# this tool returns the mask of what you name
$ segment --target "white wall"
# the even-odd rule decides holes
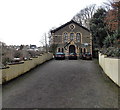
[[[120,59],[115,58],[111,58],[107,57],[106,56],[101,54],[100,52],[99,54],[99,63],[102,68],[107,76],[111,78],[119,87],[120,85]]]

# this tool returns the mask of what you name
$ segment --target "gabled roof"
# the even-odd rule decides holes
[[[57,31],[70,24],[73,23],[86,30],[90,32],[90,30],[83,26],[79,24],[73,20],[72,20],[68,22],[53,30],[51,30],[51,33],[53,33]]]

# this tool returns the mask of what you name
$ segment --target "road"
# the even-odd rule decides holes
[[[118,87],[103,73],[96,60],[89,61],[83,60],[52,60],[48,62],[43,64],[32,70],[26,74],[9,82],[9,83],[3,85],[3,108],[117,108],[118,106]]]

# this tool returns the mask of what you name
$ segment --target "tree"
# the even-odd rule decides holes
[[[88,6],[81,10],[80,11],[80,12],[76,14],[73,18],[73,20],[80,24],[85,26],[85,27],[89,28],[89,24],[90,20],[93,16],[96,10],[96,8],[95,10],[96,6],[97,5],[93,4],[89,6]]]
[[[115,46],[116,47],[117,47],[119,35],[117,31],[111,35],[106,36],[103,43],[104,43],[104,45],[106,48]]]
[[[53,38],[51,34],[51,31],[55,29],[55,27],[53,27],[49,30],[48,34],[49,42],[49,51],[53,53],[54,54],[55,54],[57,46],[59,45],[57,44],[53,44]]]
[[[120,35],[118,31],[116,31],[111,35],[106,37],[104,41],[104,48],[102,49],[102,53],[108,55],[106,56],[116,57],[120,57],[120,46],[119,48],[120,42],[119,41]]]
[[[20,49],[21,51],[24,47],[24,45],[20,45]]]
[[[102,9],[103,7],[106,11],[110,11],[108,10],[112,9],[113,0],[107,0],[107,2],[103,2]]]
[[[107,30],[106,25],[104,21],[106,14],[107,13],[105,9],[101,8],[102,9],[98,9],[97,11],[93,16],[93,17],[90,22],[90,29],[92,33],[93,41],[93,49],[98,48],[102,48],[103,44],[103,42],[105,38],[109,33],[108,28]]]
[[[103,42],[105,38],[109,33],[109,32],[104,21],[106,14],[107,13],[105,9],[101,8],[99,8],[93,16],[90,22],[90,29],[92,36],[92,41],[93,45],[92,43],[93,47],[92,46],[93,50],[92,48],[93,52],[93,57],[98,57],[98,50],[103,47]]]
[[[23,54],[20,50],[16,50],[14,54],[14,58],[18,58],[22,57],[22,53]]]
[[[8,57],[3,56],[2,59],[3,69],[5,67],[6,69],[6,67],[9,62],[11,62],[11,59]]]
[[[55,54],[57,46],[59,45],[57,44],[51,44],[50,47],[49,51],[53,53],[54,54]]]

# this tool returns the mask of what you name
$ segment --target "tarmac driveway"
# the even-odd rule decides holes
[[[118,87],[103,73],[96,60],[89,61],[83,60],[52,60],[48,62],[43,64],[32,70],[26,74],[4,85],[3,86],[3,107],[6,108],[117,108],[118,106]]]

